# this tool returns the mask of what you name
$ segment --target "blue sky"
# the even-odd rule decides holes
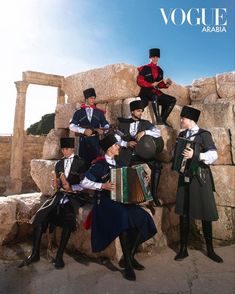
[[[176,0],[149,0],[143,1],[133,0],[22,0],[9,0],[5,3],[0,5],[0,23],[1,45],[0,49],[1,83],[0,133],[12,133],[16,94],[14,81],[21,80],[22,71],[31,70],[67,76],[75,73],[116,63],[126,63],[139,66],[148,62],[148,49],[154,47],[161,47],[161,58],[159,64],[164,70],[165,74],[178,84],[186,85],[191,84],[193,79],[212,76],[218,73],[232,71],[235,66],[235,37],[234,26],[235,12],[233,0],[203,0],[186,1]],[[208,23],[212,22],[211,14],[212,8],[226,8],[226,33],[208,33],[202,32],[203,25],[190,26],[187,21],[181,25],[175,25],[169,21],[166,26],[159,8],[164,8],[167,14],[172,9],[177,8],[176,15],[176,23],[180,21],[180,14],[183,10],[186,14],[190,8],[206,8],[206,19]],[[44,87],[30,86],[27,95],[26,120],[26,127],[40,119],[43,114],[54,112],[56,101],[56,89]],[[190,21],[195,22],[195,10]]]

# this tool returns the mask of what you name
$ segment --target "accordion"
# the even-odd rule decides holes
[[[188,173],[190,169],[192,164],[192,160],[190,159],[186,159],[182,154],[183,150],[187,148],[190,148],[195,149],[195,144],[196,142],[182,137],[178,137],[176,141],[176,145],[175,147],[173,161],[172,166],[172,170],[176,171],[179,173],[184,175]]]
[[[111,191],[111,199],[119,202],[126,203],[140,203],[153,200],[150,188],[149,180],[143,164],[140,164],[135,166],[129,167],[115,168],[111,169],[111,182],[115,183],[116,187],[115,190]]]

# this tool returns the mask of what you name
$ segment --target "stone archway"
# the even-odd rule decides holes
[[[7,183],[7,189],[4,195],[20,194],[22,189],[22,173],[23,153],[25,130],[24,132],[25,120],[25,115],[26,95],[28,87],[31,84],[46,86],[56,87],[58,88],[57,97],[57,104],[65,104],[65,95],[62,89],[63,82],[64,80],[64,76],[48,74],[37,72],[31,71],[27,71],[22,73],[22,81],[16,81],[15,83],[17,91],[15,111],[14,124],[12,141],[11,152],[10,175],[9,179]]]

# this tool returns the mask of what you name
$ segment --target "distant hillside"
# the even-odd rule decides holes
[[[47,114],[43,116],[42,117],[40,121],[33,124],[26,130],[28,136],[29,135],[44,135],[48,134],[50,130],[54,128],[54,125],[55,113],[50,113],[52,114]]]

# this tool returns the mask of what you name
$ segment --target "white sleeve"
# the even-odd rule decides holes
[[[99,190],[101,189],[102,185],[102,183],[95,182],[90,180],[86,177],[85,177],[80,184],[84,189]]]
[[[210,150],[203,153],[200,153],[199,160],[204,162],[206,164],[212,164],[218,157],[217,151],[215,150]]]
[[[72,123],[69,125],[69,129],[74,132],[78,132],[79,133],[84,134],[85,130],[85,128],[80,127]]]
[[[122,147],[127,147],[127,143],[129,142],[122,140],[121,136],[117,134],[115,134],[115,138],[117,139],[117,144]]]
[[[149,135],[153,137],[157,138],[161,136],[161,132],[160,129],[159,129],[155,127],[154,127],[150,130],[146,130],[145,133],[147,135]]]
[[[76,185],[71,185],[72,190],[75,191],[82,191],[84,188],[79,184],[74,184]]]

